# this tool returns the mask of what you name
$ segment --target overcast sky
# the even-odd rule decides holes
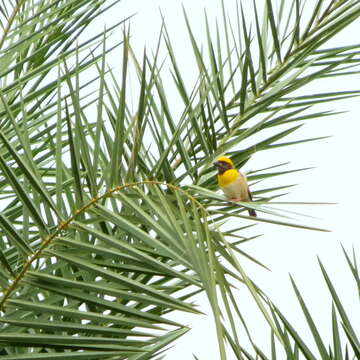
[[[341,252],[340,241],[349,252],[353,246],[359,251],[358,206],[360,198],[359,181],[360,128],[359,115],[360,98],[353,99],[324,105],[317,110],[329,109],[349,112],[329,118],[312,120],[296,133],[293,138],[298,139],[328,135],[333,137],[321,141],[255,154],[246,166],[245,171],[262,168],[291,160],[291,168],[315,167],[315,169],[281,178],[278,184],[298,184],[282,201],[301,201],[336,202],[338,205],[289,206],[284,208],[314,216],[318,219],[300,218],[301,222],[332,230],[332,233],[321,233],[263,224],[256,226],[256,233],[264,234],[261,238],[247,244],[244,249],[268,266],[273,272],[267,272],[245,261],[244,265],[249,274],[283,311],[292,320],[299,324],[305,324],[294,295],[289,296],[291,289],[288,273],[292,274],[304,296],[317,323],[322,323],[322,333],[330,342],[330,298],[319,269],[316,256],[320,257],[342,296],[343,303],[351,312],[352,319],[360,318],[357,296],[352,278]],[[191,68],[193,59],[190,43],[186,33],[180,1],[158,0],[123,0],[120,5],[121,11],[112,14],[118,19],[138,12],[131,22],[131,43],[140,56],[145,43],[148,51],[155,46],[160,26],[160,9],[164,15],[176,53],[181,55],[177,60],[189,69],[188,78],[196,74]],[[212,317],[181,314],[172,314],[173,318],[190,325],[192,330],[175,343],[175,347],[167,352],[167,359],[176,360],[192,359],[192,353],[202,359],[219,359]],[[183,0],[194,31],[199,41],[206,43],[203,10],[205,6],[209,17],[213,24],[215,17],[221,18],[221,4],[219,0]],[[307,89],[306,93],[356,89],[359,90],[360,79],[357,75],[347,78],[340,78],[319,83]],[[269,336],[268,328],[261,326],[261,318],[250,300],[243,294],[239,301],[251,319],[258,319],[256,330],[259,344],[263,341],[267,343]],[[341,46],[345,44],[355,44],[359,42],[360,19],[331,42],[331,46]],[[196,301],[201,303],[203,312],[210,313],[205,297],[201,297]],[[231,17],[237,15],[233,10],[234,0],[225,1]],[[353,321],[354,325],[360,325],[360,321]],[[107,14],[107,21],[112,21]],[[312,0],[308,4],[316,3]]]

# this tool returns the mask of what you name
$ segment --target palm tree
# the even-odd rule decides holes
[[[244,13],[240,0],[237,5],[237,23],[211,29],[206,17],[206,52],[195,39],[188,16],[184,13],[198,74],[191,91],[184,80],[185,70],[178,64],[165,20],[161,29],[158,46],[150,57],[146,51],[141,58],[131,48],[129,19],[125,18],[94,35],[86,29],[98,17],[117,6],[118,0],[10,0],[0,3],[1,25],[0,156],[1,236],[0,259],[1,305],[0,353],[4,359],[160,359],[167,346],[191,329],[186,325],[169,319],[168,314],[175,311],[197,315],[202,312],[193,299],[199,293],[205,293],[212,308],[221,359],[275,359],[278,351],[284,351],[288,359],[349,359],[360,354],[359,340],[325,268],[320,266],[334,303],[332,314],[333,339],[323,340],[293,280],[293,286],[316,344],[314,351],[269,298],[251,279],[242,265],[243,256],[263,267],[260,262],[242,249],[242,244],[257,236],[247,237],[244,232],[254,221],[321,231],[321,229],[286,221],[271,204],[288,185],[269,188],[258,186],[253,203],[230,203],[218,194],[212,163],[218,155],[229,154],[240,169],[256,151],[288,146],[294,142],[281,141],[300,127],[299,122],[332,115],[331,111],[316,111],[316,105],[358,95],[358,91],[330,91],[326,93],[299,95],[297,90],[318,79],[356,74],[359,66],[359,45],[328,48],[326,43],[360,16],[360,3],[356,0],[319,0],[313,4],[309,17],[302,16],[304,1],[280,2],[280,11],[276,15],[271,0],[260,10],[254,1],[252,10],[253,22]],[[247,288],[270,330],[271,352],[257,346],[243,315],[246,311],[237,300],[236,287]],[[275,164],[252,172],[247,178],[252,182],[290,173],[284,164]],[[110,55],[120,47],[122,51],[121,73],[107,66]],[[359,278],[355,256],[344,252],[358,288]],[[129,96],[129,74],[135,74],[138,84],[132,86],[133,98]],[[111,33],[122,28],[122,42],[111,41]],[[177,99],[167,97],[169,82],[178,91]],[[247,216],[246,208],[255,208],[259,215],[256,219]],[[171,69],[170,77],[165,70],[162,50]],[[171,105],[175,101],[182,105],[179,115]],[[239,333],[247,334],[247,347]],[[252,145],[239,149],[244,140]]]

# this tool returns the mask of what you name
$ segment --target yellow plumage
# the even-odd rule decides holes
[[[232,183],[237,180],[237,179],[239,176],[239,172],[235,169],[230,169],[221,174],[219,174],[218,177],[218,181],[219,185],[221,188]]]
[[[228,164],[232,166],[233,168],[234,166],[234,165],[231,159],[224,156],[220,157],[217,160],[217,162],[223,162]]]

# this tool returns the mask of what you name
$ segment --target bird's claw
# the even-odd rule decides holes
[[[230,198],[229,201],[236,202],[241,201],[241,199],[239,198]]]

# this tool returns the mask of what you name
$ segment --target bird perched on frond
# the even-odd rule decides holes
[[[218,169],[218,182],[219,186],[223,191],[228,200],[236,202],[237,201],[252,201],[252,197],[249,188],[246,177],[239,171],[234,167],[232,160],[224,156],[217,159],[218,160],[212,164]],[[257,215],[254,209],[248,209],[249,215],[256,217]]]

